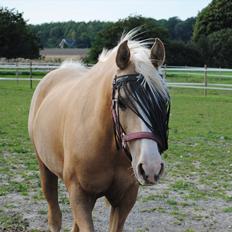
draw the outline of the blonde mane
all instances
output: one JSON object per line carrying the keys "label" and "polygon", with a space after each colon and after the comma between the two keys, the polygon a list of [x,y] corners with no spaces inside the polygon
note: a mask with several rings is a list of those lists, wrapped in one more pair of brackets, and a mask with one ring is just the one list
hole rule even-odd
{"label": "blonde mane", "polygon": [[83,63],[71,60],[66,60],[62,62],[59,68],[63,69],[66,68],[78,70],[81,72],[84,72],[90,69],[84,64]]}
{"label": "blonde mane", "polygon": [[136,28],[127,33],[128,34],[123,34],[120,41],[117,46],[110,50],[104,49],[103,50],[99,57],[99,62],[107,62],[112,56],[116,56],[117,51],[119,46],[125,41],[128,40],[128,46],[130,50],[131,57],[131,61],[135,66],[135,71],[143,75],[145,79],[145,81],[153,91],[154,96],[157,101],[160,96],[165,99],[169,99],[169,96],[167,86],[165,81],[160,74],[161,72],[160,68],[156,69],[151,62],[150,57],[150,49],[147,48],[147,46],[152,44],[151,39],[145,40],[140,41],[135,39],[139,35],[138,30],[140,29]]}

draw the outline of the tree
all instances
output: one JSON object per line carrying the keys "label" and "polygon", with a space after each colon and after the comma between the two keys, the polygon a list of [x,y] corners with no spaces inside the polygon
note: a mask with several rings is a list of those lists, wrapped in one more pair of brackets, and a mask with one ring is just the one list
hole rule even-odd
{"label": "tree", "polygon": [[39,57],[39,42],[37,38],[31,31],[24,20],[21,13],[14,10],[9,10],[6,8],[0,8],[0,57],[13,58],[19,57],[26,58],[35,58]]}
{"label": "tree", "polygon": [[170,37],[170,39],[175,40],[176,40],[177,35],[175,30],[176,26],[177,25],[182,22],[178,17],[173,17],[169,18],[166,25],[169,31]]}
{"label": "tree", "polygon": [[232,63],[231,61],[232,53],[232,38],[232,31],[231,27],[232,23],[232,0],[213,0],[210,4],[199,13],[197,17],[193,35],[193,39],[197,44],[202,53],[203,58],[210,66],[231,67]]}
{"label": "tree", "polygon": [[167,65],[184,66],[203,66],[204,63],[202,58],[201,54],[198,49],[194,44],[189,42],[187,44],[182,41],[171,41],[167,44],[166,45],[166,63]]}
{"label": "tree", "polygon": [[209,55],[210,59],[209,64],[212,65],[219,67],[231,67],[232,65],[232,29],[224,29],[211,33],[208,37],[208,47]]}
{"label": "tree", "polygon": [[180,40],[186,42],[191,41],[192,33],[193,33],[193,29],[195,22],[196,19],[194,17],[190,17],[192,18],[189,18],[184,21],[182,21],[176,24],[174,28],[174,34],[176,36],[172,39],[176,40]]}
{"label": "tree", "polygon": [[207,36],[212,33],[223,29],[230,29],[232,24],[232,1],[230,0],[213,0],[210,4],[199,13],[197,17],[196,22],[194,29],[193,38],[196,41],[198,41],[202,35]]}

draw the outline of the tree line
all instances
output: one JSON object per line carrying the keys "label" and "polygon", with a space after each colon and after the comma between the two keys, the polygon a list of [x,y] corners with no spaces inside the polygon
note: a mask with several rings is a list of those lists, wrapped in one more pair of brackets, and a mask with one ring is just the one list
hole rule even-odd
{"label": "tree line", "polygon": [[[68,22],[45,23],[40,25],[30,25],[31,30],[39,37],[42,45],[46,48],[51,48],[58,47],[61,40],[64,38],[75,40],[78,48],[90,48],[95,39],[97,34],[101,31],[109,27],[114,27],[115,23],[111,22],[92,21],[88,22],[78,22],[70,21]],[[169,35],[171,40],[180,40],[186,42],[190,41],[192,36],[193,30],[193,26],[195,22],[195,18],[190,18],[184,21],[181,20],[177,17],[173,17],[166,20],[165,19],[159,20],[144,18],[140,16],[133,17],[128,17],[129,21],[135,21],[131,23],[136,27],[140,25],[144,24],[146,28],[150,26],[155,26],[158,31],[162,30],[163,31],[167,32],[164,36]],[[116,24],[120,23],[124,25],[126,20],[119,20]],[[124,28],[125,30],[129,28]],[[137,24],[133,23],[136,22]]]}
{"label": "tree line", "polygon": [[59,47],[61,40],[65,38],[71,40],[75,40],[76,42],[76,47],[79,48],[90,48],[95,37],[97,33],[107,26],[111,24],[112,23],[106,22],[95,21],[89,22],[78,22],[70,21],[68,22],[62,22],[46,23],[39,25],[29,25],[30,28],[33,33],[37,35],[37,36],[40,40],[41,46],[45,48],[55,48]]}
{"label": "tree line", "polygon": [[43,47],[48,48],[58,47],[60,42],[64,38],[76,41],[77,48],[90,48],[87,56],[84,62],[91,63],[96,62],[97,58],[103,47],[110,49],[116,45],[120,38],[123,32],[127,32],[134,28],[139,26],[141,33],[138,39],[143,39],[159,37],[164,42],[166,49],[167,57],[166,61],[167,65],[177,65],[200,66],[205,64],[216,67],[232,67],[232,0],[212,0],[212,2],[198,14],[196,18],[192,17],[185,20],[182,20],[177,17],[173,17],[168,19],[157,20],[140,16],[135,16],[120,20],[116,22],[102,22],[98,21],[86,22],[76,22],[72,21],[68,22],[46,23],[39,25],[27,25],[23,19],[22,14],[14,10],[10,10],[2,8],[0,10],[0,57],[25,57],[34,58],[39,56],[39,49]]}
{"label": "tree line", "polygon": [[143,40],[150,38],[154,38],[158,37],[164,42],[166,49],[166,63],[169,65],[191,65],[198,66],[204,64],[200,58],[200,53],[194,45],[191,40],[195,18],[190,18],[184,21],[183,21],[176,17],[173,17],[167,20],[160,20],[158,21],[152,18],[145,18],[141,16],[135,16],[120,20],[117,22],[107,26],[101,31],[97,33],[90,50],[88,55],[85,60],[88,63],[92,63],[96,62],[97,58],[103,47],[109,49],[115,46],[118,42],[123,32],[127,32],[134,28],[139,26],[140,34],[136,39]]}

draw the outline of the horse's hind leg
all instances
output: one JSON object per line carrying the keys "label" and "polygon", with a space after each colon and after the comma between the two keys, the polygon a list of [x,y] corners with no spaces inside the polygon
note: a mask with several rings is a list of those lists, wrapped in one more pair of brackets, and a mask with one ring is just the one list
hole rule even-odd
{"label": "horse's hind leg", "polygon": [[49,230],[52,232],[59,232],[61,228],[61,223],[62,217],[60,209],[58,202],[58,177],[51,172],[42,162],[38,156],[37,156],[39,163],[41,181],[42,189],[46,199],[48,203],[48,220]]}

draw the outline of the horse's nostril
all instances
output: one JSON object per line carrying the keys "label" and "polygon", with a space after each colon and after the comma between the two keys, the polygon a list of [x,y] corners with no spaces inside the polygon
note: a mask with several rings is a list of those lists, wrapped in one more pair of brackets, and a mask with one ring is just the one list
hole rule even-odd
{"label": "horse's nostril", "polygon": [[154,175],[154,180],[157,182],[159,179],[159,175]]}
{"label": "horse's nostril", "polygon": [[144,170],[142,166],[144,165],[141,163],[140,163],[138,167],[138,170],[140,174],[141,174],[145,181],[146,180],[148,179],[148,176],[146,175]]}
{"label": "horse's nostril", "polygon": [[154,175],[154,180],[157,182],[162,174],[164,169],[164,165],[165,164],[161,163],[161,167],[159,172],[158,175]]}
{"label": "horse's nostril", "polygon": [[158,175],[161,176],[164,170],[164,163],[161,163],[161,167],[160,171]]}

